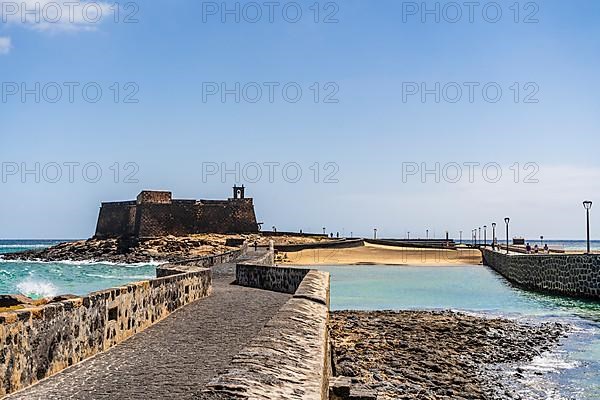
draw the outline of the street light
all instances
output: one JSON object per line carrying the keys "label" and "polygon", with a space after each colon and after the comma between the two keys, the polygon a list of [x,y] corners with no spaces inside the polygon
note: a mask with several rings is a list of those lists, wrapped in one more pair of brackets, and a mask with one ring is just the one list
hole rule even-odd
{"label": "street light", "polygon": [[459,236],[460,238],[459,243],[462,244],[462,235],[463,231],[461,231],[463,230],[459,231]]}
{"label": "street light", "polygon": [[504,219],[506,226],[506,238],[507,254],[509,254],[509,225],[510,219],[511,218],[507,217]]}
{"label": "street light", "polygon": [[543,249],[543,243],[544,237],[542,234],[540,237],[540,245]]}
{"label": "street light", "polygon": [[326,233],[326,227],[324,227],[322,228],[323,232],[323,235],[327,234]]}
{"label": "street light", "polygon": [[590,254],[590,223],[589,212],[592,206],[592,201],[585,201],[584,200],[583,205],[586,210],[587,224],[587,254]]}
{"label": "street light", "polygon": [[478,244],[481,244],[481,227],[479,227],[478,230]]}
{"label": "street light", "polygon": [[429,237],[429,231],[427,228],[426,233],[426,239],[430,238]]}
{"label": "street light", "polygon": [[377,228],[374,228],[374,239],[377,239]]}
{"label": "street light", "polygon": [[484,230],[484,240],[483,245],[486,246],[487,246],[487,225],[485,225],[483,226]]}
{"label": "street light", "polygon": [[495,223],[492,223],[493,232],[492,239],[492,248],[495,249],[496,239],[496,225],[498,225],[494,222]]}
{"label": "street light", "polygon": [[410,231],[408,231],[407,234],[407,239],[410,240]]}

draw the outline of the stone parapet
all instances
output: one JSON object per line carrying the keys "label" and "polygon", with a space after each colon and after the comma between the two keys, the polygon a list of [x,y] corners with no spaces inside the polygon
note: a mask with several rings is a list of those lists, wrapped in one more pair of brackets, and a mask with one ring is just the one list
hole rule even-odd
{"label": "stone parapet", "polygon": [[199,269],[195,271],[151,280],[138,282],[93,293],[81,298],[70,299],[37,307],[0,314],[0,396],[24,388],[65,368],[112,347],[161,320],[182,306],[209,295],[211,291],[211,272],[207,269]]}
{"label": "stone parapet", "polygon": [[330,278],[328,273],[305,269],[237,264],[237,278],[247,286],[294,294],[293,298],[289,300],[244,349],[234,357],[230,367],[211,381],[201,398],[208,400],[232,399],[309,400],[324,400],[328,398],[328,390],[330,371],[330,356],[328,334],[329,304],[329,286]]}

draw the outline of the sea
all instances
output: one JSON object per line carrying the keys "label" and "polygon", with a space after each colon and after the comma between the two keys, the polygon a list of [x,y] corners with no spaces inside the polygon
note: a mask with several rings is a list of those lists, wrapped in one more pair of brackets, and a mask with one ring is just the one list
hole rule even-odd
{"label": "sea", "polygon": [[158,263],[118,264],[105,262],[85,261],[38,262],[2,260],[2,254],[45,248],[66,241],[64,240],[0,240],[0,294],[22,294],[34,298],[50,297],[62,294],[84,295],[94,291],[120,286],[127,283],[155,278],[155,269]]}
{"label": "sea", "polygon": [[[467,265],[461,266],[448,266],[320,266],[315,268],[331,272],[331,310],[393,310],[408,309],[431,310],[452,310],[489,318],[496,317],[510,318],[525,323],[559,322],[570,326],[571,330],[555,350],[537,355],[531,363],[519,366],[520,375],[511,370],[517,366],[508,366],[503,371],[507,379],[512,382],[524,399],[587,400],[600,399],[600,302],[579,300],[530,292],[514,286],[487,267]],[[121,285],[129,282],[154,278],[156,263],[124,265],[91,261],[83,262],[39,262],[3,260],[1,254],[46,247],[63,241],[57,240],[1,240],[0,245],[0,293],[19,293],[34,297],[45,297],[60,294],[82,295],[93,291]],[[568,250],[586,250],[586,241],[546,241],[550,247]],[[600,241],[590,243],[593,250],[600,251]]]}

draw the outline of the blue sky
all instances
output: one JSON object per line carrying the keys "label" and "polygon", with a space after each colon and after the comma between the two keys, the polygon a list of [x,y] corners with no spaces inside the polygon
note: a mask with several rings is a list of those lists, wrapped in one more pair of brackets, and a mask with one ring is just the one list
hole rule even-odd
{"label": "blue sky", "polygon": [[[104,11],[97,24],[81,16],[86,3],[53,24],[48,7],[38,23],[9,8],[11,2],[1,1],[0,46],[0,138],[1,184],[0,209],[0,238],[88,238],[93,232],[100,201],[131,199],[142,189],[168,189],[181,198],[225,198],[236,181],[248,185],[260,221],[283,230],[328,231],[369,235],[376,226],[382,236],[424,236],[425,229],[454,236],[511,215],[515,235],[582,239],[584,232],[583,199],[600,200],[598,156],[599,130],[600,3],[594,0],[521,2],[517,18],[513,1],[479,2],[471,21],[465,6],[455,23],[455,2],[426,2],[429,10],[439,9],[439,15],[424,13],[420,2],[346,0],[318,3],[317,24],[313,1],[275,2],[272,24],[264,3],[240,2],[239,24],[234,14],[221,15],[223,5],[235,10],[236,2],[165,1],[121,4],[117,23],[113,3],[106,2],[89,4]],[[235,169],[238,162],[240,175],[207,175],[208,168]],[[220,85],[234,91],[239,82],[239,103],[230,92],[222,102]],[[56,84],[64,90],[58,101],[50,102]],[[408,88],[434,90],[423,98]],[[97,103],[89,101],[98,86],[103,92]],[[257,3],[263,15],[253,24],[252,20]],[[600,222],[591,226],[593,235],[600,238]],[[73,180],[68,178],[68,163],[75,163]],[[88,175],[99,168],[103,174],[97,181]],[[470,163],[476,163],[473,180],[468,177]],[[72,103],[68,98],[67,83],[74,87]],[[257,164],[262,169],[261,179],[253,179]],[[503,96],[495,103],[494,89],[500,88]],[[86,101],[82,88],[87,86],[93,92]],[[268,85],[274,88],[273,102],[268,100]],[[53,179],[57,164],[61,169],[61,179]],[[269,164],[275,169],[274,179],[268,179]],[[503,11],[495,24],[495,5]],[[303,14],[292,24],[298,6]],[[262,98],[256,100],[256,86],[262,89]],[[437,172],[421,175],[422,170],[437,168]],[[93,166],[83,178],[82,166]],[[462,178],[453,179],[458,164]],[[293,90],[285,99],[282,87]],[[293,103],[296,88],[303,94]],[[127,15],[137,23],[123,23]],[[467,87],[474,87],[472,103]],[[219,93],[206,94],[217,86]]]}

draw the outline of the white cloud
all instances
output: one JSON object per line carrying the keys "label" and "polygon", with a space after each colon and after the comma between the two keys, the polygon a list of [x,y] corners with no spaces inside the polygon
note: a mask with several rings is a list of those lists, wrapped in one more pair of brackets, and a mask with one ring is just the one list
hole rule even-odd
{"label": "white cloud", "polygon": [[96,30],[104,20],[115,20],[115,10],[111,4],[99,1],[84,1],[76,2],[49,0],[28,0],[12,1],[0,0],[0,21],[4,24],[18,25],[41,31],[73,31]]}
{"label": "white cloud", "polygon": [[5,55],[9,53],[11,49],[12,45],[11,44],[11,38],[9,37],[0,37],[0,55]]}

